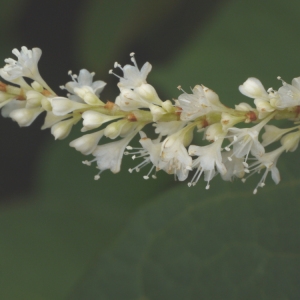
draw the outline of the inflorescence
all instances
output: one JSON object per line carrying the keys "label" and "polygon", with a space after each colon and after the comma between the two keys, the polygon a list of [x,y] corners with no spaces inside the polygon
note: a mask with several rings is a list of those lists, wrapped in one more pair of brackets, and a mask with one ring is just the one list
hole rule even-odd
{"label": "inflorescence", "polygon": [[[46,112],[45,122],[41,129],[49,128],[56,139],[63,139],[68,136],[73,126],[82,119],[82,132],[92,131],[72,141],[69,145],[85,155],[94,155],[93,160],[85,160],[83,164],[90,165],[95,162],[99,171],[95,177],[97,181],[103,171],[109,169],[114,173],[119,172],[123,155],[132,155],[132,159],[142,159],[141,163],[128,170],[138,172],[150,163],[150,169],[142,178],[157,177],[156,173],[161,170],[174,175],[176,180],[183,181],[189,178],[188,186],[194,186],[203,175],[207,190],[210,186],[210,181],[219,173],[223,180],[231,181],[236,177],[244,181],[253,174],[263,172],[262,177],[254,190],[254,195],[259,187],[263,187],[269,171],[274,182],[278,184],[280,180],[279,170],[276,166],[278,158],[282,153],[295,151],[299,144],[300,136],[299,114],[300,110],[300,77],[294,78],[291,85],[281,79],[282,85],[277,91],[272,88],[266,90],[257,78],[248,78],[239,88],[240,92],[246,96],[254,99],[255,108],[246,103],[241,103],[230,109],[221,103],[217,94],[212,90],[202,85],[196,85],[189,94],[179,86],[181,93],[177,99],[162,101],[153,86],[145,81],[152,67],[147,61],[139,70],[134,53],[130,54],[132,64],[122,66],[116,62],[113,67],[119,69],[115,74],[112,69],[108,72],[119,78],[118,86],[120,93],[113,102],[100,100],[100,94],[106,84],[102,81],[93,81],[94,73],[81,69],[78,76],[69,71],[72,80],[60,88],[67,91],[66,97],[56,95],[39,74],[38,65],[42,52],[39,48],[28,49],[23,46],[19,52],[16,48],[12,52],[18,59],[5,59],[6,64],[0,71],[0,75],[8,83],[0,82],[0,105],[3,117],[9,117],[22,126],[29,126],[41,113]],[[282,129],[268,123],[275,119],[288,119],[294,122],[294,127]],[[203,139],[207,141],[207,145],[201,146],[191,145],[195,133],[203,133]],[[152,123],[158,138],[151,139],[142,131],[145,126]],[[128,146],[136,134],[140,136],[140,148]],[[280,140],[280,147],[267,153],[265,147]],[[99,145],[100,140],[104,136],[114,141]],[[239,124],[250,124],[244,128],[234,127]],[[31,79],[31,84],[26,81],[23,77]],[[190,171],[195,173],[189,176]]]}

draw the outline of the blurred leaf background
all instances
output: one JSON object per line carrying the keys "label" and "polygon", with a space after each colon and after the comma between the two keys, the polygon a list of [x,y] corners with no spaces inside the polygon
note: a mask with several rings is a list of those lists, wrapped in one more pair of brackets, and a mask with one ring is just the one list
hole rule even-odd
{"label": "blurred leaf background", "polygon": [[[239,182],[225,183],[218,178],[213,180],[210,191],[206,191],[202,182],[192,189],[184,183],[174,183],[171,175],[159,174],[158,180],[144,181],[141,174],[129,174],[127,170],[132,162],[129,158],[124,160],[122,173],[115,175],[105,172],[99,182],[92,180],[96,170],[82,165],[83,156],[67,146],[69,142],[80,134],[78,126],[66,140],[54,142],[50,133],[39,130],[43,121],[39,118],[31,128],[20,128],[10,120],[1,118],[0,227],[0,299],[40,299],[140,299],[300,299],[300,251],[299,150],[282,156],[278,165],[283,179],[277,187],[269,178],[266,186],[253,196],[252,191],[260,177],[256,176],[244,185]],[[201,83],[215,90],[226,105],[230,106],[248,100],[239,93],[237,87],[252,75],[259,78],[265,86],[277,88],[280,84],[275,78],[279,75],[289,82],[300,74],[299,57],[300,2],[295,0],[281,1],[277,0],[255,1],[138,0],[119,1],[113,0],[61,1],[15,0],[1,3],[0,18],[1,58],[11,57],[11,50],[22,46],[43,48],[43,55],[39,65],[42,76],[60,94],[58,86],[70,80],[66,72],[71,69],[76,73],[83,67],[96,72],[96,77],[109,83],[101,98],[113,101],[117,94],[116,78],[107,74],[116,59],[122,65],[129,62],[129,53],[134,51],[140,67],[145,61],[152,62],[153,68],[148,80],[156,87],[163,100],[177,97],[179,83],[185,89]]]}

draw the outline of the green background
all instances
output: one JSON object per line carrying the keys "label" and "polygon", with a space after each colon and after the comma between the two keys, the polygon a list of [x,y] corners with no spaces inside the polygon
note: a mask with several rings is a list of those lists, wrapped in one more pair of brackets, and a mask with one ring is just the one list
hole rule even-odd
{"label": "green background", "polygon": [[[92,180],[97,170],[80,164],[84,157],[68,146],[70,141],[80,135],[80,126],[76,126],[70,137],[63,141],[55,141],[48,131],[40,131],[42,117],[30,128],[19,129],[16,123],[2,118],[0,125],[1,134],[0,211],[0,299],[10,300],[105,299],[137,299],[141,300],[176,299],[300,299],[300,247],[299,152],[283,154],[278,163],[282,179],[278,187],[268,178],[266,186],[254,196],[252,192],[261,176],[255,176],[244,184],[240,182],[223,182],[217,177],[211,183],[211,189],[206,192],[204,183],[200,181],[194,188],[188,188],[186,183],[173,182],[173,177],[158,173],[158,180],[142,180],[143,172],[131,175],[126,171],[135,162],[125,157],[120,174],[103,173],[99,181]],[[163,99],[178,97],[178,84],[187,90],[197,84],[204,84],[217,92],[225,105],[232,106],[240,102],[252,102],[238,92],[238,86],[251,76],[259,78],[266,87],[278,88],[281,84],[275,79],[280,74],[287,82],[300,75],[299,52],[300,2],[295,0],[239,1],[151,1],[147,0],[61,1],[14,0],[1,4],[0,16],[1,58],[11,57],[11,49],[23,46],[43,48],[43,55],[39,66],[43,78],[59,93],[58,86],[70,80],[67,73],[70,68],[76,74],[82,67],[96,72],[96,78],[110,83],[102,95],[102,100],[114,100],[118,92],[116,78],[107,74],[116,59],[122,65],[129,62],[129,53],[134,50],[139,66],[148,60],[154,66],[147,81],[154,85]]]}

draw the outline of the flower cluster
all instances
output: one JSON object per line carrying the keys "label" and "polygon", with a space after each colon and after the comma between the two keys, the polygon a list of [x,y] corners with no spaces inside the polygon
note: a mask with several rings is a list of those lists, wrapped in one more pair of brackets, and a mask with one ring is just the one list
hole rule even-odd
{"label": "flower cluster", "polygon": [[[82,132],[89,132],[70,142],[70,146],[79,151],[84,155],[92,155],[93,159],[83,161],[87,166],[95,162],[99,171],[94,179],[99,179],[102,172],[108,169],[115,173],[120,171],[123,155],[132,155],[132,159],[143,159],[140,163],[128,170],[138,172],[149,164],[149,170],[142,178],[147,179],[151,176],[155,179],[157,171],[164,171],[180,181],[188,180],[188,186],[195,186],[202,176],[208,189],[213,178],[218,174],[226,181],[231,181],[236,177],[244,181],[250,176],[263,170],[263,175],[253,192],[264,185],[269,171],[274,182],[279,184],[280,176],[276,164],[281,153],[294,151],[298,146],[300,138],[299,112],[300,102],[300,77],[293,79],[291,86],[281,79],[282,85],[277,91],[272,88],[266,90],[257,78],[249,78],[239,88],[240,92],[246,96],[254,99],[254,107],[242,102],[231,109],[221,103],[217,94],[212,90],[202,85],[196,85],[189,94],[178,87],[181,92],[177,99],[163,101],[158,95],[154,87],[147,82],[147,77],[152,68],[151,64],[147,62],[139,69],[133,52],[130,56],[132,64],[122,66],[116,62],[113,67],[118,71],[108,71],[119,78],[118,87],[120,91],[114,102],[100,100],[100,94],[106,84],[102,81],[93,81],[94,74],[82,68],[77,76],[69,71],[72,80],[60,88],[67,91],[66,96],[59,96],[48,86],[39,73],[38,64],[42,51],[38,48],[28,49],[23,46],[19,52],[16,48],[12,51],[18,60],[9,58],[5,60],[6,65],[0,70],[0,75],[4,80],[0,85],[0,108],[3,116],[11,118],[21,126],[28,126],[44,111],[46,116],[42,129],[50,128],[55,139],[65,139],[75,124],[82,120]],[[295,123],[294,127],[282,129],[268,123],[274,119],[290,119]],[[142,129],[148,124],[152,124],[157,135],[156,139],[150,139]],[[200,146],[192,144],[194,134],[202,134],[206,144]],[[137,134],[141,148],[128,145]],[[267,152],[265,148],[276,141],[279,145],[277,149]],[[99,143],[103,137],[113,140],[107,143]],[[247,124],[241,128],[236,127],[237,124]]]}

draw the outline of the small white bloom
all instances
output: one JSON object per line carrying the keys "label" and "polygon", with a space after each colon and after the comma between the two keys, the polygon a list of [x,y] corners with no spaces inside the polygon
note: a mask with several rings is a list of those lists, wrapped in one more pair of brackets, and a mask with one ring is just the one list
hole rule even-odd
{"label": "small white bloom", "polygon": [[266,117],[269,113],[274,111],[275,109],[268,100],[262,99],[255,99],[254,102],[259,113],[258,115],[259,119],[262,119]]}
{"label": "small white bloom", "polygon": [[235,105],[235,109],[238,111],[243,111],[248,112],[253,110],[253,108],[247,103],[243,102],[237,105]]}
{"label": "small white bloom", "polygon": [[243,178],[245,174],[245,169],[248,173],[249,172],[247,168],[246,170],[245,167],[243,163],[244,159],[242,158],[237,158],[237,157],[233,155],[232,151],[231,149],[228,153],[227,151],[221,153],[222,155],[222,160],[224,164],[227,171],[225,174],[221,174],[222,179],[225,181],[232,181],[235,177],[239,178]]}
{"label": "small white bloom", "polygon": [[262,144],[264,147],[269,145],[274,142],[279,140],[283,135],[293,130],[298,129],[299,129],[299,125],[295,127],[282,129],[277,127],[273,125],[265,125],[264,127],[265,131],[262,136]]}
{"label": "small white bloom", "polygon": [[80,119],[80,117],[75,117],[68,119],[55,124],[51,128],[51,132],[55,139],[61,139],[59,140],[66,138],[69,134],[74,124],[76,124]]}
{"label": "small white bloom", "polygon": [[75,86],[74,91],[82,100],[83,98],[84,102],[90,105],[95,106],[101,106],[105,104],[98,98],[96,94],[94,94],[92,87],[88,86],[83,86],[81,87],[76,87]]}
{"label": "small white bloom", "polygon": [[142,66],[141,70],[140,71],[138,67],[133,53],[130,54],[131,58],[131,62],[132,61],[134,65],[126,65],[122,68],[120,64],[116,63],[115,62],[115,67],[116,67],[120,68],[123,72],[123,77],[121,77],[113,73],[112,70],[109,73],[113,74],[121,79],[118,85],[121,88],[135,89],[135,88],[147,83],[146,80],[147,77],[152,68],[151,64],[147,62]]}
{"label": "small white bloom", "polygon": [[26,92],[26,108],[40,107],[41,105],[42,99],[45,98],[40,92],[33,90],[31,90]]}
{"label": "small white bloom", "polygon": [[21,126],[29,126],[38,116],[38,115],[44,111],[42,108],[38,107],[39,108],[22,108],[13,110],[9,115],[9,117],[13,119],[15,121]]}
{"label": "small white bloom", "polygon": [[53,110],[52,110],[55,115],[60,116],[65,115],[76,110],[85,109],[89,108],[91,107],[87,104],[80,103],[76,102],[64,97],[53,97],[55,98],[50,99],[51,104],[53,108]]}
{"label": "small white bloom", "polygon": [[250,78],[249,78],[243,83],[244,84],[239,86],[239,91],[246,96],[251,98],[258,99],[262,99],[269,100],[269,98],[268,94],[262,84],[257,78],[252,77]]}
{"label": "small white bloom", "polygon": [[153,86],[149,84],[143,83],[143,84],[135,88],[134,91],[142,98],[151,103],[159,105],[162,105],[162,101],[161,100],[158,96],[156,91]]}
{"label": "small white bloom", "polygon": [[283,81],[283,86],[279,88],[278,93],[280,97],[276,99],[275,103],[274,103],[278,109],[283,109],[300,105],[300,77],[292,79],[292,85],[288,84],[287,83]]}
{"label": "small white bloom", "polygon": [[130,89],[126,88],[121,88],[120,91],[121,91],[120,95],[116,98],[115,102],[122,110],[126,111],[130,111],[141,108],[148,108],[150,104],[150,103],[142,99],[140,96]]}
{"label": "small white bloom", "polygon": [[[273,181],[277,184],[278,184],[280,180],[280,176],[278,168],[276,166],[279,156],[286,150],[284,146],[282,146],[271,152],[267,153],[266,153],[260,157],[257,157],[257,161],[253,163],[249,166],[250,175],[248,176],[251,176],[256,173],[260,173],[261,169],[266,169],[261,179],[256,187],[253,192],[255,195],[257,192],[258,187],[262,187],[265,186],[265,181],[268,174],[270,171]],[[245,182],[247,178],[241,180]]]}
{"label": "small white bloom", "polygon": [[221,150],[221,146],[224,138],[220,138],[216,140],[216,141],[209,145],[200,147],[201,146],[190,145],[188,153],[193,156],[198,156],[198,158],[193,161],[192,167],[197,169],[191,181],[188,185],[193,187],[197,183],[203,172],[204,174],[204,180],[207,181],[206,189],[209,189],[211,179],[217,174],[216,169],[221,175],[225,175],[227,171],[225,166],[222,162]]}
{"label": "small white bloom", "polygon": [[[127,147],[128,150],[133,150],[133,152],[128,152],[125,154],[133,154],[132,159],[141,158],[143,158],[143,161],[139,164],[133,168],[129,169],[130,174],[134,171],[139,172],[142,168],[151,163],[152,163],[152,168],[151,166],[150,170],[147,175],[143,176],[144,179],[149,179],[149,175],[151,174],[153,170],[157,171],[160,158],[161,147],[162,143],[160,141],[161,137],[158,138],[154,140],[152,140],[146,136],[145,132],[139,131],[141,137],[140,141],[139,141],[142,146],[142,148],[137,148]],[[152,175],[152,178],[156,178],[156,175]]]}
{"label": "small white bloom", "polygon": [[89,71],[85,69],[81,69],[78,76],[74,74],[73,76],[72,72],[69,72],[69,73],[73,81],[69,82],[64,86],[62,87],[65,88],[70,94],[69,98],[75,101],[79,101],[78,96],[74,95],[75,94],[75,89],[77,88],[81,88],[85,86],[89,87],[91,88],[93,93],[98,97],[104,88],[106,84],[105,82],[98,80],[100,81],[94,81],[93,83],[93,78],[95,74],[94,72],[90,73]]}
{"label": "small white bloom", "polygon": [[265,152],[264,148],[261,144],[258,139],[260,128],[259,124],[250,128],[230,128],[227,138],[233,138],[233,141],[225,148],[228,152],[230,148],[233,145],[233,150],[232,154],[238,158],[246,157],[244,163],[247,167],[247,160],[250,153],[255,156],[262,156]]}
{"label": "small white bloom", "polygon": [[163,136],[167,135],[171,135],[177,132],[183,128],[187,123],[188,122],[178,121],[172,121],[168,122],[157,122],[152,125],[155,127],[156,127],[155,132],[155,133],[160,134]]}
{"label": "small white bloom", "polygon": [[275,114],[271,114],[256,125],[250,128],[237,128],[233,127],[228,130],[228,134],[226,137],[234,140],[225,148],[228,152],[233,145],[233,155],[239,158],[245,157],[244,164],[246,167],[248,166],[247,161],[250,151],[253,156],[258,157],[262,156],[265,152],[264,148],[258,139],[259,133],[264,126]]}
{"label": "small white bloom", "polygon": [[152,114],[153,120],[153,122],[155,122],[159,121],[164,114],[166,114],[166,112],[162,107],[152,104],[150,104],[149,107]]}
{"label": "small white bloom", "polygon": [[25,108],[26,102],[27,101],[22,101],[14,99],[13,99],[10,101],[6,102],[5,106],[2,108],[1,113],[4,118],[9,117],[10,113],[15,110],[23,108]]}
{"label": "small white bloom", "polygon": [[103,130],[93,133],[84,135],[74,140],[69,144],[70,146],[75,148],[76,150],[81,152],[82,154],[86,155],[90,154],[96,149],[97,145],[102,137],[104,133],[104,130]]}
{"label": "small white bloom", "polygon": [[61,121],[70,117],[71,117],[71,114],[69,114],[61,116],[54,115],[52,111],[47,111],[47,113],[44,122],[43,126],[40,128],[43,130],[51,127],[55,124]]}
{"label": "small white bloom", "polygon": [[193,135],[193,131],[194,125],[192,124],[173,134],[167,137],[162,143],[160,155],[160,159],[158,162],[158,170],[161,169],[170,174],[174,174],[176,179],[177,177],[179,181],[184,181],[188,176],[189,171],[192,169],[192,158],[188,154],[187,149],[184,147],[191,142]]}
{"label": "small white bloom", "polygon": [[83,122],[84,127],[83,127],[81,131],[83,132],[100,127],[103,124],[110,121],[121,118],[123,116],[111,116],[103,114],[102,113],[90,110],[89,110],[87,111],[86,111],[82,114]]}
{"label": "small white bloom", "polygon": [[288,151],[292,152],[296,150],[299,144],[300,136],[300,131],[298,130],[295,132],[289,133],[282,137],[281,141],[280,141],[283,146],[284,146],[286,151]]}
{"label": "small white bloom", "polygon": [[105,170],[110,169],[113,173],[117,173],[120,171],[121,161],[126,147],[130,141],[134,136],[137,132],[134,132],[122,139],[117,141],[98,146],[96,148],[93,152],[93,154],[97,163],[97,165],[100,171],[98,175],[98,176]]}
{"label": "small white bloom", "polygon": [[220,102],[217,94],[211,90],[203,86],[197,85],[192,90],[193,94],[189,94],[185,93],[185,92],[178,97],[178,101],[180,106],[182,110],[180,115],[182,121],[192,120],[196,118],[204,115],[208,113],[213,110],[214,111],[220,111],[224,110],[224,106]]}

